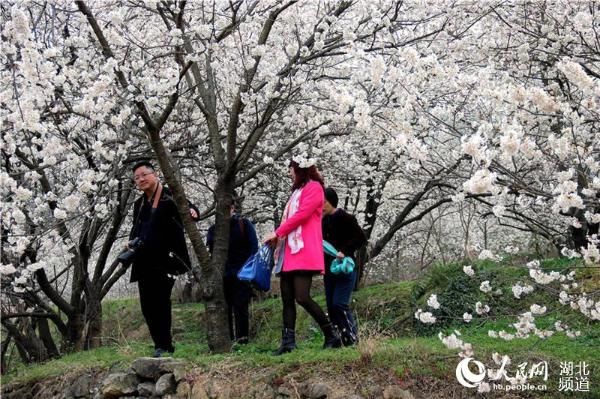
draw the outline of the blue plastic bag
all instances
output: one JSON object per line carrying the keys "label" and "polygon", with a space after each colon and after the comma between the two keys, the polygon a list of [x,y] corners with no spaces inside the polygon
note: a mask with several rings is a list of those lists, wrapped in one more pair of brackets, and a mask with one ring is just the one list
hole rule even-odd
{"label": "blue plastic bag", "polygon": [[354,260],[350,257],[345,257],[342,259],[337,258],[332,261],[331,268],[331,272],[334,274],[344,273],[346,274],[353,273],[355,265]]}
{"label": "blue plastic bag", "polygon": [[327,254],[336,258],[332,261],[330,269],[333,274],[345,273],[348,274],[353,272],[355,265],[354,260],[350,257],[345,257],[342,259],[337,258],[337,249],[329,242],[324,240],[323,243],[324,252]]}
{"label": "blue plastic bag", "polygon": [[271,272],[273,265],[273,250],[270,246],[265,244],[260,247],[257,253],[250,257],[242,267],[238,273],[238,279],[249,282],[257,289],[265,292],[270,290],[271,280]]}

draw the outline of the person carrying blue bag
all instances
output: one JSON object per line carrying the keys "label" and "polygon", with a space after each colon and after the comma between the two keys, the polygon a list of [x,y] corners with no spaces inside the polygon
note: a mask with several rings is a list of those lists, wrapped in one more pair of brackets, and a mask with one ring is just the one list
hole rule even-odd
{"label": "person carrying blue bag", "polygon": [[323,233],[325,255],[325,270],[324,281],[327,309],[330,319],[337,328],[342,338],[342,342],[346,347],[358,343],[358,331],[356,322],[349,305],[358,273],[355,264],[355,252],[367,242],[366,236],[354,216],[337,207],[338,203],[338,197],[336,191],[332,188],[326,188],[325,193],[325,201],[323,207],[322,229]]}
{"label": "person carrying blue bag", "polygon": [[[229,245],[228,254],[223,277],[224,293],[227,306],[230,336],[231,340],[240,344],[247,344],[249,335],[249,307],[252,291],[251,286],[238,278],[238,273],[244,264],[257,252],[258,242],[254,226],[250,221],[235,212],[235,206],[232,204],[231,211]],[[214,242],[214,233],[215,225],[209,228],[207,235],[208,250],[212,253]]]}

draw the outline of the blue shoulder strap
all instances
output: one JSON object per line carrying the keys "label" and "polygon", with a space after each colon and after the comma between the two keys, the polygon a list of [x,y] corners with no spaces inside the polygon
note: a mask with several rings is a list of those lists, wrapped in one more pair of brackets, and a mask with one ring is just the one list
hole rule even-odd
{"label": "blue shoulder strap", "polygon": [[325,240],[323,240],[323,248],[325,253],[331,256],[336,256],[338,251],[337,250],[332,244]]}

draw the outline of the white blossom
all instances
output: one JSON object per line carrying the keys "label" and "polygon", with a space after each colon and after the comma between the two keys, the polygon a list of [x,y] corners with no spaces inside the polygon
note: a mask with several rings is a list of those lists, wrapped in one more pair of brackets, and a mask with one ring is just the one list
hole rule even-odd
{"label": "white blossom", "polygon": [[564,305],[567,305],[570,301],[570,297],[567,292],[563,291],[561,291],[559,295],[559,302]]}
{"label": "white blossom", "polygon": [[560,273],[556,272],[545,273],[540,270],[536,269],[530,269],[529,274],[532,279],[538,284],[547,285],[555,281],[560,279],[561,276]]}
{"label": "white blossom", "polygon": [[485,305],[480,302],[477,302],[475,308],[475,310],[477,314],[481,315],[489,313],[490,309],[488,305]]}
{"label": "white blossom", "polygon": [[491,292],[492,291],[492,287],[490,286],[490,282],[487,280],[481,283],[479,288],[482,292],[487,293]]}
{"label": "white blossom", "polygon": [[492,208],[492,211],[496,217],[500,218],[500,217],[504,216],[505,212],[506,212],[506,208],[504,205],[498,204]]}
{"label": "white blossom", "polygon": [[478,256],[478,259],[483,260],[487,260],[500,261],[501,259],[501,257],[494,254],[491,250],[485,249],[483,250],[482,250]]}
{"label": "white blossom", "polygon": [[508,246],[504,248],[504,251],[509,254],[518,254],[520,249],[518,248],[520,247],[512,246]]}
{"label": "white blossom", "polygon": [[472,267],[472,266],[468,265],[470,266],[464,266],[463,268],[463,272],[469,276],[469,277],[473,277],[475,273]]}
{"label": "white blossom", "polygon": [[544,314],[546,311],[547,310],[545,306],[541,306],[536,304],[532,304],[534,305],[531,305],[530,310],[532,314]]}
{"label": "white blossom", "polygon": [[507,331],[502,330],[499,332],[498,333],[498,337],[506,341],[510,341],[514,339],[516,335],[505,332]]}
{"label": "white blossom", "polygon": [[572,331],[570,330],[566,332],[566,334],[569,338],[574,339],[575,339],[581,335],[581,332],[579,331]]}
{"label": "white blossom", "polygon": [[0,274],[4,275],[8,275],[13,274],[17,271],[15,267],[9,264],[3,264],[1,265],[0,266]]}
{"label": "white blossom", "polygon": [[69,212],[73,212],[76,211],[79,206],[81,200],[80,196],[73,194],[72,194],[62,200],[62,207],[65,211]]}
{"label": "white blossom", "polygon": [[415,313],[415,318],[426,324],[431,324],[435,323],[436,319],[430,312],[424,312],[423,313],[421,309],[418,309]]}
{"label": "white blossom", "polygon": [[439,309],[440,307],[440,305],[438,301],[437,296],[436,294],[431,294],[427,302],[428,306],[434,309]]}
{"label": "white blossom", "polygon": [[32,198],[32,191],[23,187],[19,186],[15,191],[15,198],[19,201],[27,201]]}
{"label": "white blossom", "polygon": [[67,218],[67,213],[63,210],[59,208],[56,208],[54,211],[54,215],[56,219],[62,220]]}
{"label": "white blossom", "polygon": [[512,287],[512,292],[514,297],[518,299],[521,299],[522,294],[528,294],[534,291],[534,287],[530,285],[520,285],[520,283],[518,283],[513,286]]}
{"label": "white blossom", "polygon": [[448,336],[444,337],[442,333],[440,332],[438,336],[444,345],[449,349],[457,349],[461,348],[464,344],[464,342],[460,339],[454,333]]}
{"label": "white blossom", "polygon": [[586,264],[600,264],[600,250],[596,244],[592,242],[589,242],[586,248],[582,248],[581,250],[583,258],[584,259]]}
{"label": "white blossom", "polygon": [[494,192],[496,191],[494,184],[496,180],[497,175],[494,173],[486,169],[481,169],[476,172],[469,180],[463,183],[463,189],[467,192],[474,194],[482,194]]}

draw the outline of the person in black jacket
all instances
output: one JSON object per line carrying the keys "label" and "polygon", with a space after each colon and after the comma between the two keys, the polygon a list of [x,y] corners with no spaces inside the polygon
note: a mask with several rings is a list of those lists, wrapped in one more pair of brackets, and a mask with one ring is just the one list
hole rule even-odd
{"label": "person in black jacket", "polygon": [[[258,251],[258,242],[255,229],[252,223],[234,211],[236,206],[232,205],[231,210],[229,243],[228,252],[223,279],[225,299],[227,303],[230,339],[242,345],[248,343],[249,331],[249,305],[251,297],[251,286],[246,282],[238,279],[237,274],[246,261]],[[210,252],[213,253],[215,225],[209,228],[207,235],[207,244]]]}
{"label": "person in black jacket", "polygon": [[[129,238],[129,246],[133,248],[135,239],[140,239],[141,243],[133,258],[130,281],[138,283],[141,310],[147,324],[155,346],[154,357],[160,357],[165,353],[174,353],[171,332],[171,293],[174,283],[174,276],[192,269],[186,245],[183,226],[175,203],[168,188],[162,186],[152,164],[146,160],[138,163],[132,168],[136,187],[144,193],[134,203],[133,224]],[[198,221],[199,210],[190,203],[190,213],[193,220]]]}
{"label": "person in black jacket", "polygon": [[[325,254],[325,272],[324,281],[327,307],[330,319],[339,330],[344,346],[350,346],[358,342],[357,326],[349,306],[351,296],[357,277],[357,268],[350,274],[343,273],[335,274],[331,273],[331,263],[335,258]],[[367,240],[355,217],[344,210],[337,208],[338,198],[336,191],[332,188],[326,188],[325,193],[325,200],[323,208],[323,216],[322,220],[323,238],[331,244],[338,250],[337,257],[341,259],[345,257],[351,257],[355,260],[355,251],[365,244]]]}

